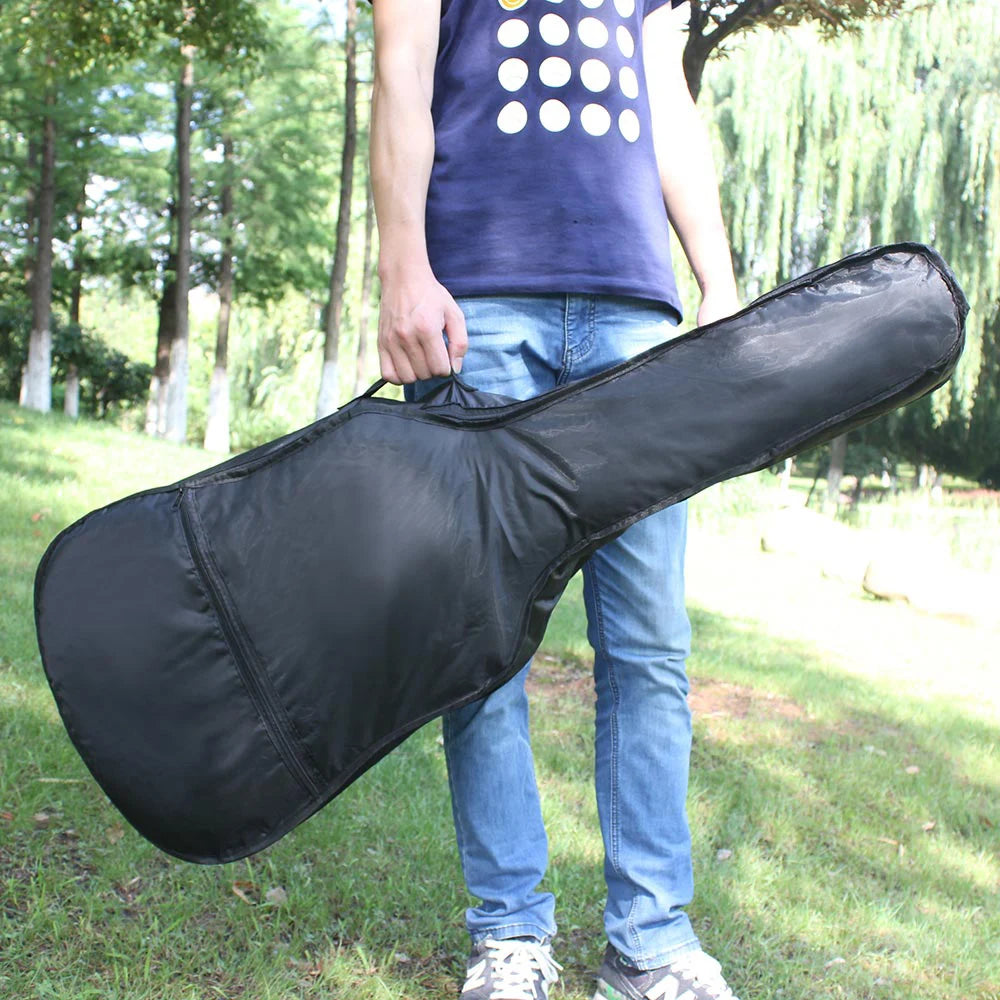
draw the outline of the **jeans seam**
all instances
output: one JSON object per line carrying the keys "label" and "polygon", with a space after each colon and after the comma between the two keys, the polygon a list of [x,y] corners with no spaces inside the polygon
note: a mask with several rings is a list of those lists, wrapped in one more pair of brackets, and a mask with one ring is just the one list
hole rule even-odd
{"label": "jeans seam", "polygon": [[569,380],[569,375],[572,369],[572,351],[570,347],[570,320],[572,300],[571,294],[567,293],[564,298],[563,311],[563,346],[561,362],[561,367],[556,379],[556,385],[562,385]]}
{"label": "jeans seam", "polygon": [[590,294],[587,299],[586,340],[580,347],[579,353],[581,357],[586,356],[592,350],[596,337],[596,322],[597,300],[596,295]]}
{"label": "jeans seam", "polygon": [[450,725],[446,714],[442,721],[442,734],[446,757],[449,792],[452,804],[452,811],[456,834],[456,840],[459,852],[461,864],[464,872],[466,868],[467,853],[466,844],[466,835],[459,812],[454,806],[456,799],[453,769],[450,765]]}
{"label": "jeans seam", "polygon": [[609,728],[611,744],[609,766],[610,777],[609,806],[610,810],[609,825],[611,836],[610,852],[612,866],[618,877],[625,877],[620,865],[620,854],[618,814],[618,775],[617,771],[618,741],[618,724],[617,711],[620,693],[607,649],[602,600],[596,572],[592,571],[592,584],[598,641],[603,661],[606,666],[609,687],[612,698],[612,709],[610,713]]}

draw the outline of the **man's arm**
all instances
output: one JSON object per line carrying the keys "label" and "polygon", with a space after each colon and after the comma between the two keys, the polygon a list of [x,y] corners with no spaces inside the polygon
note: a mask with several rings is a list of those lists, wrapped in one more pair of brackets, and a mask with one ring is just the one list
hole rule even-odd
{"label": "man's arm", "polygon": [[653,137],[666,209],[703,295],[696,322],[700,326],[732,314],[741,308],[733,273],[731,253],[721,212],[718,186],[708,132],[690,95],[683,69],[682,58],[686,35],[684,28],[690,11],[687,3],[675,8],[667,4],[648,14],[643,23],[644,66],[653,124]]}
{"label": "man's arm", "polygon": [[[448,374],[452,365],[457,372],[468,345],[464,317],[451,295],[435,278],[428,260],[424,222],[427,192],[435,152],[431,105],[442,0],[375,0],[374,4],[375,60],[370,137],[370,168],[380,247],[378,268],[382,289],[378,328],[378,347],[383,378],[397,384]],[[441,333],[447,333],[447,347]]]}

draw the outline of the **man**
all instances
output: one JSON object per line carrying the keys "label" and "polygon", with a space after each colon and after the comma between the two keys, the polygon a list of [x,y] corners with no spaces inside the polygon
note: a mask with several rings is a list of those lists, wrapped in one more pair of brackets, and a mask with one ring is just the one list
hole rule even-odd
{"label": "man", "polygon": [[[478,389],[522,399],[602,370],[674,335],[682,313],[669,258],[668,223],[673,225],[700,286],[699,326],[727,316],[739,308],[707,134],[687,90],[681,62],[687,7],[683,0],[374,0],[375,70],[370,154],[380,245],[381,300],[379,346],[382,374],[416,399],[453,370]],[[639,522],[594,555],[583,571],[590,640],[595,650],[597,796],[605,853],[607,951],[599,975],[596,998],[734,1000],[717,963],[702,951],[683,908],[692,895],[690,841],[685,812],[690,734],[685,669],[690,632],[682,598],[686,505],[677,505]],[[550,947],[555,927],[553,896],[537,890],[547,864],[547,847],[528,736],[525,669],[484,700],[449,713],[442,723],[458,845],[468,890],[480,903],[466,911],[472,946],[463,1000],[544,1000],[559,971]]]}

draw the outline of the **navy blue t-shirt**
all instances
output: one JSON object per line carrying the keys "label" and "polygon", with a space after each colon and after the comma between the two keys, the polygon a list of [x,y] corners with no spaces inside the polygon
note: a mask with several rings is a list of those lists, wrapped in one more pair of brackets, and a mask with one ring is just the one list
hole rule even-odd
{"label": "navy blue t-shirt", "polygon": [[642,19],[667,1],[677,6],[684,0],[443,0],[432,109],[435,132],[435,153],[425,217],[429,259],[436,277],[453,295],[567,292],[631,295],[665,302],[681,316],[681,306],[671,265],[668,223],[653,146],[650,112],[643,70]]}

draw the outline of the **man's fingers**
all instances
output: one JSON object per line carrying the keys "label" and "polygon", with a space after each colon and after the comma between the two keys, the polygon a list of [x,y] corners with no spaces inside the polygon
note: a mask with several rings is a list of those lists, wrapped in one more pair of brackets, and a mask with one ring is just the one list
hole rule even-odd
{"label": "man's fingers", "polygon": [[380,362],[381,377],[391,384],[401,385],[402,383],[392,359],[388,351],[379,346],[378,350]]}
{"label": "man's fingers", "polygon": [[395,384],[405,384],[434,377],[446,377],[453,368],[458,371],[467,347],[467,337],[464,316],[450,294],[430,276],[430,285],[425,288],[406,285],[390,289],[383,285],[383,299],[380,305],[378,346],[383,378]]}
{"label": "man's fingers", "polygon": [[[437,376],[447,376],[450,372],[450,363],[439,321],[433,324],[425,321],[409,330],[398,333],[396,339],[417,378],[422,380]],[[400,366],[398,356],[394,355],[398,371]]]}
{"label": "man's fingers", "polygon": [[418,372],[414,369],[408,356],[399,346],[392,352],[392,361],[399,378],[399,384],[409,384],[415,382],[421,377]]}
{"label": "man's fingers", "polygon": [[431,377],[431,372],[425,356],[424,347],[418,335],[414,331],[400,334],[397,338],[397,350],[394,354],[398,371],[401,364],[409,368],[416,379],[424,380]]}
{"label": "man's fingers", "polygon": [[451,304],[446,308],[445,317],[445,332],[447,336],[447,349],[451,365],[455,372],[461,372],[463,359],[468,349],[468,334],[464,314],[459,306],[452,299]]}
{"label": "man's fingers", "polygon": [[398,346],[394,349],[379,344],[378,350],[380,358],[382,377],[392,384],[402,385],[414,382],[417,378],[405,353]]}
{"label": "man's fingers", "polygon": [[425,348],[428,365],[433,375],[443,377],[449,375],[452,367],[449,355],[449,350],[445,342],[443,334],[440,330],[431,337]]}

